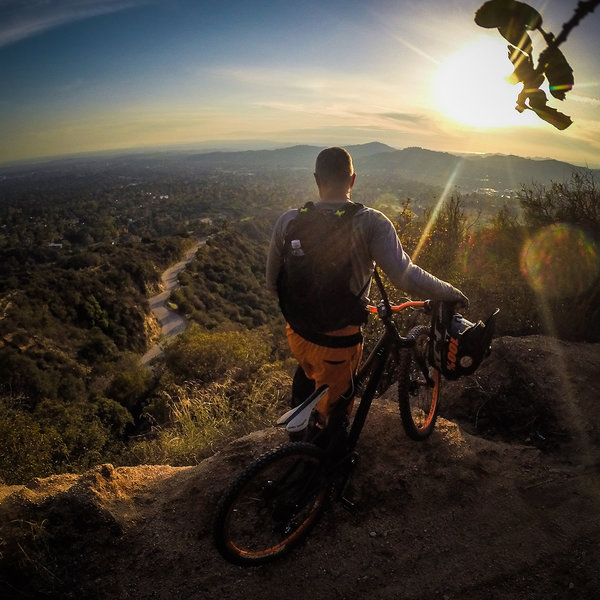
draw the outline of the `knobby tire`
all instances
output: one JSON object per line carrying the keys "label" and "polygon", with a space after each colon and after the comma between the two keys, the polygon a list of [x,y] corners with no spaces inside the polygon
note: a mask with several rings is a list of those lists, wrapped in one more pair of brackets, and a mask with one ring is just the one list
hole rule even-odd
{"label": "knobby tire", "polygon": [[294,442],[279,447],[261,456],[247,467],[230,485],[221,498],[217,506],[214,523],[213,536],[218,551],[227,561],[244,566],[259,565],[283,556],[304,540],[321,515],[330,495],[331,481],[326,475],[323,465],[323,451],[312,443]]}
{"label": "knobby tire", "polygon": [[[413,347],[400,349],[398,363],[398,402],[403,426],[406,433],[412,440],[423,441],[430,436],[435,426],[439,407],[439,399],[441,378],[439,372],[427,364],[427,347],[429,340],[430,328],[426,326],[416,326],[409,332],[408,337],[416,339]],[[432,387],[429,383],[423,372],[421,364],[424,360],[427,365],[427,369],[430,379],[434,381]]]}

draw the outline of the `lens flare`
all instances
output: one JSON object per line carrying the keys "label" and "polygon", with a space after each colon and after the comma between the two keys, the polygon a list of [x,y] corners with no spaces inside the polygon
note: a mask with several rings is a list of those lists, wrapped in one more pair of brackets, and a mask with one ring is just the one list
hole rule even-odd
{"label": "lens flare", "polygon": [[450,195],[453,184],[463,164],[464,159],[459,161],[450,176],[440,197],[435,205],[418,243],[411,257],[412,262],[416,262],[433,226],[434,226],[440,211],[447,197]]}
{"label": "lens flare", "polygon": [[596,279],[600,271],[600,255],[598,245],[579,228],[565,224],[554,224],[539,231],[529,240],[521,252],[520,263],[521,271],[536,292],[548,298],[562,298],[573,297],[586,291]]}

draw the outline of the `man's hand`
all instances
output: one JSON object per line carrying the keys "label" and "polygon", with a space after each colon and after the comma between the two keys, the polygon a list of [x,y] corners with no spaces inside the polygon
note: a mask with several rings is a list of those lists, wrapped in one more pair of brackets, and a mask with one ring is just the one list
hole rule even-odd
{"label": "man's hand", "polygon": [[458,292],[459,298],[455,300],[458,308],[462,308],[466,310],[469,308],[469,301],[468,297],[459,290],[455,290]]}

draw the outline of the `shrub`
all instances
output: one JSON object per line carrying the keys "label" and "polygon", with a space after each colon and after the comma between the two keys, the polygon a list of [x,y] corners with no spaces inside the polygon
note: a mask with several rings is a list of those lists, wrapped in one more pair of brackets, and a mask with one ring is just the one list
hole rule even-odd
{"label": "shrub", "polygon": [[132,444],[130,452],[130,461],[136,464],[169,464],[175,466],[196,464],[228,441],[273,423],[282,410],[291,381],[288,374],[276,367],[268,366],[259,371],[259,377],[243,385],[229,379],[204,385],[197,381],[171,387],[162,393],[162,399],[166,404],[170,413],[169,426],[158,428],[155,437]]}
{"label": "shrub", "polygon": [[205,383],[218,381],[235,371],[237,380],[243,378],[254,372],[267,362],[271,353],[271,342],[269,332],[264,328],[252,330],[217,332],[201,330],[195,323],[166,348],[165,354],[166,364],[179,381],[188,380],[196,380]]}
{"label": "shrub", "polygon": [[52,428],[45,429],[31,417],[29,413],[11,409],[4,406],[0,418],[0,479],[7,484],[21,484],[26,482],[34,476],[41,477],[47,476],[53,473],[56,467],[56,463],[62,461],[66,453],[66,448],[59,434]]}

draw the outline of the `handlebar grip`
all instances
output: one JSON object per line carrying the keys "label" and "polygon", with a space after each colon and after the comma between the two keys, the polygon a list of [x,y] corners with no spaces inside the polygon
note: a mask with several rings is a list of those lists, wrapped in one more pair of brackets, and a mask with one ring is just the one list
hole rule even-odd
{"label": "handlebar grip", "polygon": [[[390,309],[395,312],[403,310],[407,308],[423,308],[427,313],[430,309],[431,302],[429,299],[424,301],[408,301],[403,303],[399,305],[391,305]],[[376,314],[378,313],[378,306],[368,305],[365,307],[368,312]]]}

